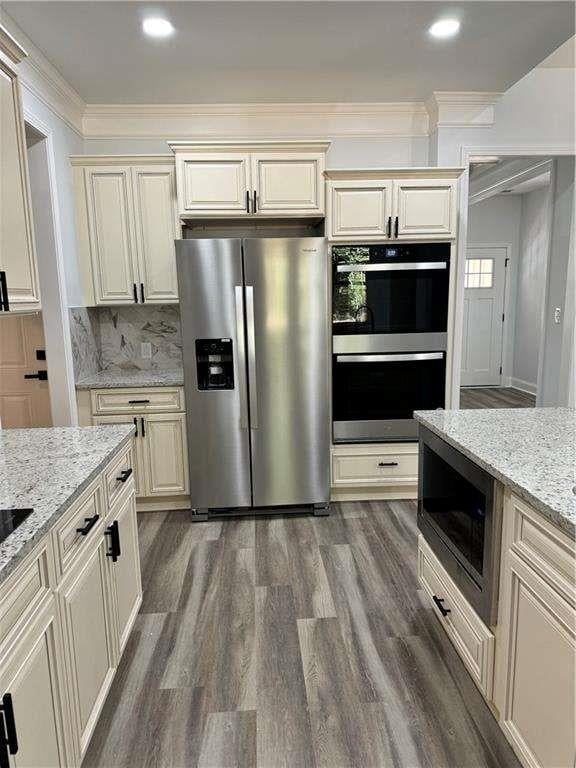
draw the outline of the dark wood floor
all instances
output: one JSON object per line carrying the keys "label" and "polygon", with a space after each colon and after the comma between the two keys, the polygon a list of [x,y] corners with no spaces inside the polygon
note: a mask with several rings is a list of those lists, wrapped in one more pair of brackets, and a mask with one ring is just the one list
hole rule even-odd
{"label": "dark wood floor", "polygon": [[489,408],[526,408],[535,407],[536,398],[532,395],[511,387],[466,387],[460,389],[460,409],[466,409]]}
{"label": "dark wood floor", "polygon": [[83,766],[177,767],[344,768],[519,768],[499,728],[417,587],[415,506],[413,502],[335,504],[333,516],[244,519],[192,524],[184,512],[142,514],[139,521],[144,591],[143,605]]}

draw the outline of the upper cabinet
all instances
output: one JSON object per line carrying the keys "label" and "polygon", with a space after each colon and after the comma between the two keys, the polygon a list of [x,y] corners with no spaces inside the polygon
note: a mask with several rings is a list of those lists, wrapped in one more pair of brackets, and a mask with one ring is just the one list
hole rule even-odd
{"label": "upper cabinet", "polygon": [[0,25],[0,246],[0,311],[27,311],[40,309],[40,294],[33,231],[23,116],[16,66],[26,54],[8,33]]}
{"label": "upper cabinet", "polygon": [[130,158],[106,157],[76,157],[71,160],[74,167],[79,251],[82,265],[87,304],[170,303],[178,300],[174,241],[181,236],[177,215],[176,200],[175,169],[169,157]]}
{"label": "upper cabinet", "polygon": [[457,185],[462,169],[448,168],[424,168],[420,169],[378,169],[362,171],[327,171],[327,219],[326,232],[329,239],[335,242],[423,239],[451,239],[457,236]]}
{"label": "upper cabinet", "polygon": [[170,147],[175,151],[179,215],[183,218],[304,217],[322,217],[324,213],[324,179],[325,155],[329,142],[291,142],[237,143],[171,142]]}

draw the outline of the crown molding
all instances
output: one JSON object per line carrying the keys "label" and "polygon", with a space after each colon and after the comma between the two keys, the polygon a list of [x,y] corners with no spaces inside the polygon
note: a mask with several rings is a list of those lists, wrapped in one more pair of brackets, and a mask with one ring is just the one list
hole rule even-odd
{"label": "crown molding", "polygon": [[0,22],[0,52],[6,56],[12,63],[17,64],[29,55],[27,52],[19,43],[11,33]]}
{"label": "crown molding", "polygon": [[86,104],[80,96],[17,25],[6,13],[2,12],[1,18],[4,29],[13,40],[18,39],[17,47],[25,46],[28,53],[27,58],[21,61],[18,67],[18,78],[23,89],[38,99],[74,131],[82,137],[82,120]]}
{"label": "crown molding", "polygon": [[429,116],[431,132],[439,127],[491,127],[494,123],[495,111],[494,107],[502,94],[498,92],[458,92],[436,91],[432,95],[425,105]]}
{"label": "crown molding", "polygon": [[217,104],[118,105],[88,104],[84,113],[83,130],[86,138],[116,139],[121,138],[164,139],[168,136],[179,136],[181,141],[213,137],[237,139],[274,138],[281,140],[304,136],[312,139],[329,137],[411,137],[428,135],[428,116],[424,104],[417,102],[398,103],[345,104],[335,103]]}
{"label": "crown molding", "polygon": [[325,169],[324,174],[325,178],[335,181],[344,181],[375,180],[401,178],[452,179],[458,179],[464,171],[464,167],[423,166],[423,167],[412,166],[408,168],[396,167],[353,169]]}
{"label": "crown molding", "polygon": [[167,144],[174,153],[183,152],[189,153],[198,152],[226,152],[239,149],[247,152],[258,151],[282,152],[298,150],[306,152],[325,153],[332,142],[324,140],[294,139],[281,141],[275,140],[193,140],[168,140]]}

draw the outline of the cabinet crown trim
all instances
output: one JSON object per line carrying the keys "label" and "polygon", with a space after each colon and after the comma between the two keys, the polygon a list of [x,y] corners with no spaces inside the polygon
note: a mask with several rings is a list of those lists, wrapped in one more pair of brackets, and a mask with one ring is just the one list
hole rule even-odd
{"label": "cabinet crown trim", "polygon": [[165,154],[156,154],[152,155],[148,154],[112,155],[70,155],[70,161],[72,166],[122,166],[161,165],[175,165],[174,154],[167,153]]}
{"label": "cabinet crown trim", "polygon": [[210,140],[200,141],[178,140],[168,140],[168,145],[174,153],[183,152],[229,152],[235,150],[251,152],[267,151],[280,152],[284,151],[291,152],[295,150],[306,152],[326,152],[332,142],[328,140],[261,140],[256,141],[252,140]]}
{"label": "cabinet crown trim", "polygon": [[457,179],[464,172],[465,168],[461,167],[411,167],[407,168],[394,167],[390,168],[337,169],[325,169],[324,174],[328,180],[369,180],[392,179]]}
{"label": "cabinet crown trim", "polygon": [[8,31],[5,27],[0,24],[0,51],[13,63],[17,64],[29,55],[27,52]]}

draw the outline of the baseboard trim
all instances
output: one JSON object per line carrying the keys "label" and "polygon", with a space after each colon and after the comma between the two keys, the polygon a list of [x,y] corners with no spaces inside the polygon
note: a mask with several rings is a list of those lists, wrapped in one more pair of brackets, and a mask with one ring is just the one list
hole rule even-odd
{"label": "baseboard trim", "polygon": [[510,377],[510,387],[517,389],[521,391],[535,396],[537,393],[537,384],[525,381],[521,379],[513,377]]}
{"label": "baseboard trim", "polygon": [[164,497],[151,499],[143,497],[136,499],[136,512],[152,512],[190,509],[191,505],[189,497]]}
{"label": "baseboard trim", "polygon": [[347,487],[349,488],[335,487],[331,487],[331,501],[337,502],[342,501],[403,500],[412,500],[417,499],[417,485],[410,485],[399,487]]}

